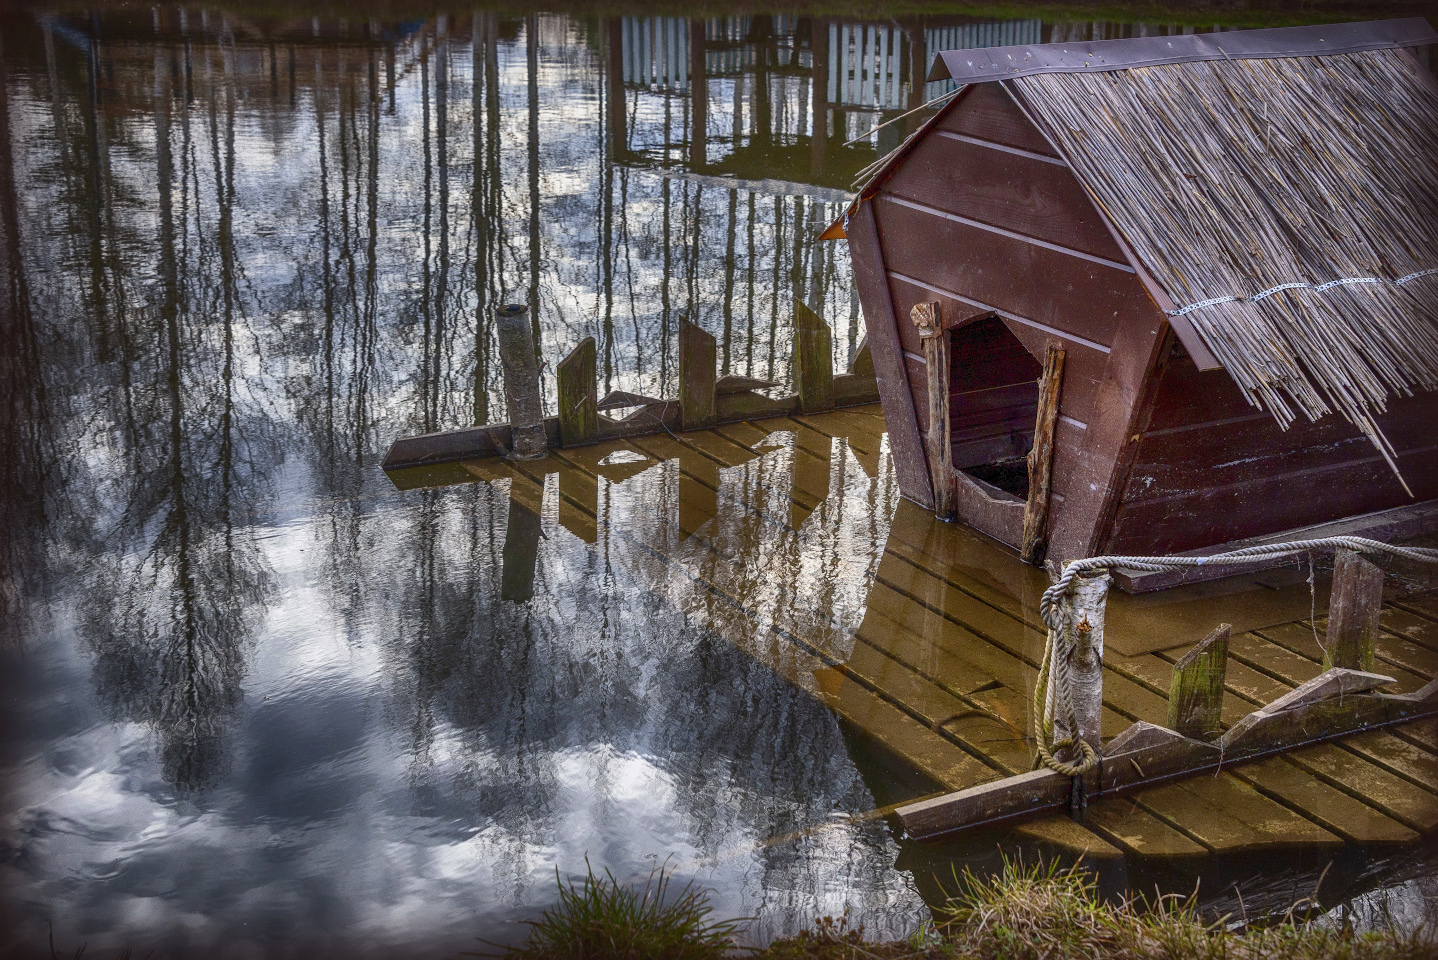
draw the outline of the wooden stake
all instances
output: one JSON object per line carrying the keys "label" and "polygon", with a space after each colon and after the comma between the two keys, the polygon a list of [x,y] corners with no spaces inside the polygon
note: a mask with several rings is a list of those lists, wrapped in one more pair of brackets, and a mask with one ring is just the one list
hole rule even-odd
{"label": "wooden stake", "polygon": [[802,413],[815,413],[831,410],[835,407],[832,343],[832,334],[827,324],[810,308],[796,300],[794,306],[795,336],[795,379]]}
{"label": "wooden stake", "polygon": [[942,327],[940,302],[934,301],[916,304],[911,311],[911,320],[918,327],[925,351],[929,420],[929,429],[925,439],[936,514],[940,519],[952,520],[956,512],[956,495],[950,424],[949,383],[949,332]]}
{"label": "wooden stake", "polygon": [[1188,738],[1208,741],[1221,734],[1221,716],[1231,624],[1222,624],[1176,662],[1172,670],[1167,723],[1169,728]]}
{"label": "wooden stake", "polygon": [[510,455],[518,459],[536,459],[546,456],[547,446],[535,345],[527,305],[512,304],[499,307],[496,311],[496,329],[502,364],[506,401],[511,432]]}
{"label": "wooden stake", "polygon": [[1055,429],[1058,415],[1065,351],[1051,345],[1046,352],[1043,373],[1040,381],[1035,433],[1032,448],[1028,455],[1029,488],[1024,517],[1020,556],[1025,563],[1039,563],[1045,553]]}
{"label": "wooden stake", "polygon": [[596,344],[593,337],[584,339],[556,368],[558,403],[558,416],[561,446],[568,447],[595,442],[597,438],[598,422],[596,375]]}
{"label": "wooden stake", "polygon": [[681,427],[685,431],[707,428],[715,423],[716,371],[716,338],[683,317],[680,322],[679,361],[680,396],[679,400]]}
{"label": "wooden stake", "polygon": [[1375,643],[1379,629],[1383,584],[1383,571],[1353,551],[1341,548],[1336,555],[1325,648],[1324,669],[1335,667],[1373,672],[1375,660]]}

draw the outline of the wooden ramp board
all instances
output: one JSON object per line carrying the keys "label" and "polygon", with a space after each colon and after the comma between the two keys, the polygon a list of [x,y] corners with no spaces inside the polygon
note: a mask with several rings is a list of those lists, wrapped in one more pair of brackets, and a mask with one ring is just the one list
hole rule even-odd
{"label": "wooden ramp board", "polygon": [[[400,488],[478,480],[508,482],[511,501],[610,557],[628,590],[652,593],[830,705],[838,715],[925,781],[952,790],[1028,770],[1033,747],[1029,697],[1043,641],[1035,611],[1047,578],[983,537],[902,503],[893,517],[882,552],[852,549],[858,526],[883,529],[889,504],[880,492],[892,479],[882,455],[882,420],[858,407],[849,411],[723,425],[710,431],[609,441],[522,463],[494,460],[392,475]],[[1399,845],[1438,829],[1438,722],[1422,721],[1309,748],[1092,804],[1081,823],[1050,816],[1009,834],[1096,856],[1189,857],[1343,844]],[[1149,596],[1111,621],[1111,630],[1185,630],[1196,639],[1218,620],[1235,621],[1221,718],[1224,727],[1320,673],[1324,605],[1302,595],[1301,610],[1250,605],[1243,592],[1208,583],[1166,605]],[[1104,736],[1113,736],[1135,721],[1165,723],[1170,672],[1181,651],[1166,640],[1152,652],[1110,644],[1105,673]],[[1414,690],[1438,673],[1438,603],[1418,598],[1384,606],[1377,669],[1397,679],[1396,690]],[[795,559],[822,543],[824,563],[796,565]],[[842,468],[849,456],[866,469]]]}

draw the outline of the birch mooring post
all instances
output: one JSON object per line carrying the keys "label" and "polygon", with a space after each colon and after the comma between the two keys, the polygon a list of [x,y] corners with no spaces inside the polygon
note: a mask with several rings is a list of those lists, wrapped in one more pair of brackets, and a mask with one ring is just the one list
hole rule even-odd
{"label": "birch mooring post", "polygon": [[1222,732],[1221,717],[1231,625],[1221,624],[1175,663],[1172,673],[1166,726],[1186,737],[1197,740],[1212,740]]}
{"label": "birch mooring post", "polygon": [[924,346],[927,382],[929,427],[925,444],[934,498],[934,512],[940,519],[952,520],[956,513],[956,495],[950,424],[949,393],[949,335],[942,325],[940,302],[934,301],[916,304],[911,311],[911,320],[918,329]]}
{"label": "birch mooring post", "polygon": [[[1077,736],[1087,742],[1097,752],[1102,753],[1101,734],[1103,651],[1106,599],[1112,577],[1105,571],[1075,576],[1072,589],[1072,627],[1074,643],[1068,672],[1071,696],[1078,727]],[[1054,711],[1053,741],[1069,738],[1074,735],[1061,711]],[[1051,675],[1048,696],[1052,702],[1057,674],[1055,670]]]}
{"label": "birch mooring post", "polygon": [[500,306],[496,311],[496,329],[502,364],[507,410],[512,434],[510,455],[518,459],[536,459],[546,456],[547,446],[536,353],[528,307],[520,304]]}
{"label": "birch mooring post", "polygon": [[1370,672],[1374,671],[1376,639],[1378,635],[1382,601],[1383,573],[1381,569],[1352,550],[1341,549],[1336,553],[1325,645],[1324,669],[1339,667]]}
{"label": "birch mooring post", "polygon": [[596,369],[596,343],[593,337],[587,337],[556,366],[556,382],[558,402],[558,416],[561,446],[567,447],[594,442],[597,438],[598,424]]}
{"label": "birch mooring post", "polygon": [[835,409],[832,334],[826,322],[804,304],[796,300],[794,306],[795,313],[794,350],[795,380],[800,409],[804,413],[816,413]]}
{"label": "birch mooring post", "polygon": [[1025,563],[1040,563],[1045,552],[1055,430],[1057,422],[1065,352],[1061,347],[1049,346],[1046,352],[1039,390],[1035,435],[1027,460],[1029,484],[1024,514],[1020,556]]}
{"label": "birch mooring post", "polygon": [[679,336],[679,401],[681,428],[686,431],[706,428],[713,425],[716,419],[716,367],[717,351],[714,337],[686,318],[681,318]]}

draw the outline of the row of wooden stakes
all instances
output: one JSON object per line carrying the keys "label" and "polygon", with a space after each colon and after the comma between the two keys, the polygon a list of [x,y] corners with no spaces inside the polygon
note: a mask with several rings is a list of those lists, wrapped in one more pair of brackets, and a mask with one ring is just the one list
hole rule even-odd
{"label": "row of wooden stakes", "polygon": [[703,429],[722,423],[823,412],[842,407],[876,402],[880,398],[867,344],[858,347],[846,373],[834,374],[832,330],[812,309],[795,302],[793,379],[797,393],[775,398],[759,392],[780,384],[746,376],[718,374],[716,338],[685,318],[680,320],[678,343],[679,396],[675,399],[654,398],[626,391],[612,391],[600,398],[597,391],[595,339],[586,338],[556,366],[557,416],[544,417],[532,329],[526,307],[504,306],[495,313],[509,422],[400,438],[393,443],[382,466],[387,470],[495,456],[536,458],[550,449],[578,446],[611,439]]}
{"label": "row of wooden stakes", "polygon": [[1089,799],[1116,795],[1349,734],[1438,713],[1438,679],[1410,694],[1398,695],[1376,692],[1394,679],[1374,672],[1383,586],[1382,570],[1350,550],[1337,552],[1325,644],[1324,673],[1221,730],[1220,724],[1231,626],[1222,624],[1174,664],[1166,727],[1139,721],[1102,746],[1097,732],[1101,710],[1102,594],[1096,610],[1083,612],[1090,626],[1089,641],[1097,648],[1096,671],[1090,682],[1081,677],[1072,687],[1081,734],[1103,759],[1077,786],[1072,779],[1046,767],[900,807],[896,812],[909,835],[926,838],[1073,808],[1076,787]]}

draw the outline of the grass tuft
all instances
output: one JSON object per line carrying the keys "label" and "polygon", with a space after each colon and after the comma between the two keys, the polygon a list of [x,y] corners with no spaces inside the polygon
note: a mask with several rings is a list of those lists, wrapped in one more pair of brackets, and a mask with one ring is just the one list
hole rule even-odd
{"label": "grass tuft", "polygon": [[1291,913],[1280,922],[1263,928],[1230,929],[1226,918],[1205,922],[1195,900],[1167,897],[1107,902],[1099,898],[1092,878],[1078,866],[1061,870],[1056,864],[1027,866],[1008,860],[999,874],[988,878],[967,871],[957,879],[957,893],[948,900],[943,923],[925,926],[906,941],[883,943],[863,942],[859,937],[839,935],[832,921],[820,921],[815,930],[776,942],[757,956],[766,960],[976,960],[1427,960],[1438,954],[1431,930],[1403,931],[1391,929],[1365,933],[1305,923]]}
{"label": "grass tuft", "polygon": [[740,920],[712,921],[707,896],[690,881],[677,891],[671,889],[672,877],[661,864],[652,871],[642,889],[620,885],[607,868],[602,877],[596,876],[586,858],[586,875],[581,886],[558,879],[560,903],[544,913],[539,921],[528,921],[532,929],[527,943],[503,954],[515,960],[675,960],[716,960],[731,951]]}

